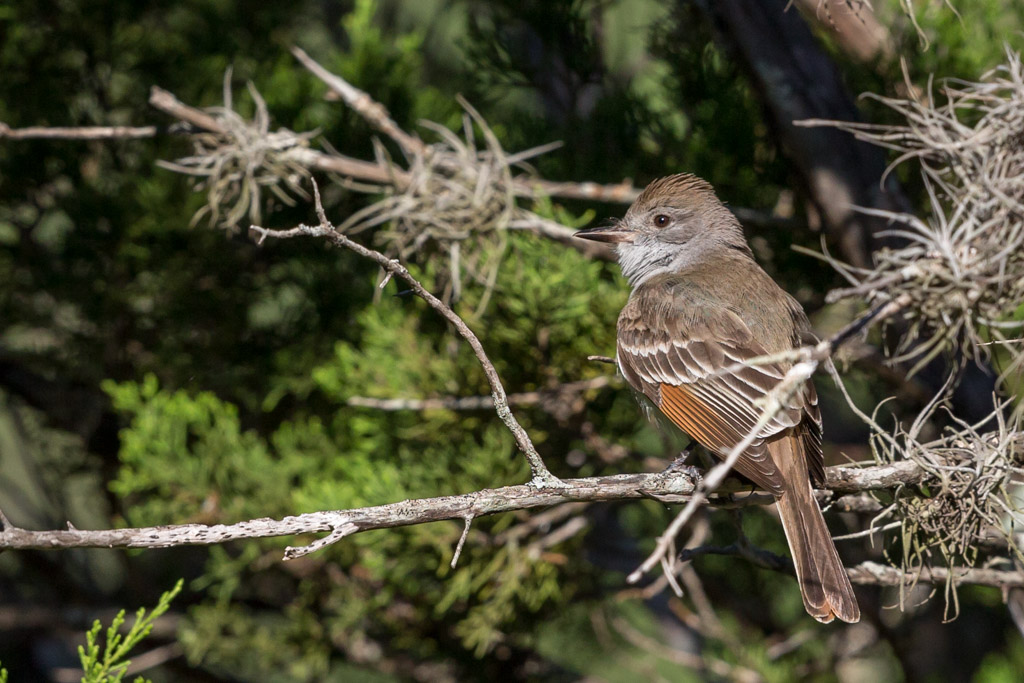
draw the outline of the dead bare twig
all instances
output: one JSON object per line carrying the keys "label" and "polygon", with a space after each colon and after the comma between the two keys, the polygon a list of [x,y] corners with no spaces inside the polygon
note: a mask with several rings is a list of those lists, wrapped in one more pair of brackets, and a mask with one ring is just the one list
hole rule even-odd
{"label": "dead bare twig", "polygon": [[249,122],[235,111],[232,105],[231,72],[228,68],[224,78],[224,106],[207,110],[202,121],[215,124],[218,131],[192,134],[193,154],[173,162],[159,161],[161,167],[198,178],[194,189],[207,192],[207,204],[192,218],[195,223],[207,215],[211,223],[232,231],[247,214],[255,221],[261,220],[264,189],[286,205],[294,205],[293,196],[308,197],[300,185],[309,175],[308,168],[298,161],[295,151],[308,147],[308,141],[316,133],[296,133],[283,128],[271,133],[269,112],[264,101],[252,83],[247,86],[256,108],[255,118]]}
{"label": "dead bare twig", "polygon": [[269,237],[284,239],[301,236],[322,237],[337,246],[345,248],[377,263],[385,272],[402,280],[421,298],[453,325],[458,332],[468,343],[479,361],[490,386],[496,412],[512,434],[519,448],[528,460],[533,477],[532,484],[539,488],[563,486],[562,482],[550,472],[537,452],[529,436],[513,415],[508,404],[508,398],[497,372],[476,335],[462,319],[446,304],[431,293],[397,260],[389,258],[382,253],[359,244],[337,231],[326,217],[320,198],[319,190],[314,180],[313,185],[315,206],[319,224],[314,226],[301,225],[289,230],[270,230],[254,225],[249,229],[259,235],[259,244]]}
{"label": "dead bare twig", "polygon": [[[447,397],[422,399],[400,398],[379,398],[354,396],[347,399],[348,405],[388,411],[415,410],[473,410],[490,409],[494,407],[494,399],[490,396]],[[602,388],[610,385],[615,378],[609,376],[600,376],[594,378],[567,383],[548,389],[508,394],[508,405],[533,405],[568,395],[580,393]]]}
{"label": "dead bare twig", "polygon": [[27,127],[15,129],[0,121],[0,139],[23,140],[33,139],[68,140],[100,140],[123,139],[139,139],[153,137],[157,134],[156,126],[135,127],[121,126],[65,127]]}
{"label": "dead bare twig", "polygon": [[394,121],[387,110],[366,93],[353,86],[340,77],[333,74],[309,57],[307,53],[297,46],[292,46],[291,52],[301,64],[319,78],[351,108],[376,128],[387,135],[397,143],[409,157],[424,155],[427,151],[426,145],[418,138],[403,131]]}

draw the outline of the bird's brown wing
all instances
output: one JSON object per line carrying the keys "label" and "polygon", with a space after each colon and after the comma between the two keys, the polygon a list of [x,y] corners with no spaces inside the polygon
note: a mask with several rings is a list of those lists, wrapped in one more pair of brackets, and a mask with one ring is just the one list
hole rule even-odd
{"label": "bird's brown wing", "polygon": [[803,388],[803,409],[807,416],[801,425],[801,435],[807,459],[807,465],[812,484],[819,487],[824,485],[826,480],[823,455],[821,426],[822,422],[816,390],[812,382],[808,381]]}
{"label": "bird's brown wing", "polygon": [[[619,318],[617,351],[618,363],[628,383],[644,394],[675,424],[714,454],[724,457],[755,428],[763,409],[758,404],[784,376],[783,369],[775,363],[741,366],[722,372],[727,368],[760,356],[768,355],[739,317],[726,309],[703,309],[675,315],[643,315],[640,304],[631,300]],[[820,424],[817,417],[817,399],[812,386],[797,395],[759,431],[756,439],[739,459],[734,469],[758,485],[778,495],[784,493],[784,479],[765,448],[765,440],[789,428],[800,426],[804,434],[812,477],[821,471]]]}

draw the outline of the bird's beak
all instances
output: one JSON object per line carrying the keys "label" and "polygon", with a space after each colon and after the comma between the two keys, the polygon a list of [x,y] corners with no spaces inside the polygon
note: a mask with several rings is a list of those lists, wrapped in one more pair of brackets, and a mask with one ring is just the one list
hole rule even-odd
{"label": "bird's beak", "polygon": [[576,232],[573,236],[598,242],[613,243],[624,243],[633,242],[636,236],[635,232],[627,228],[621,220],[613,224],[585,229]]}

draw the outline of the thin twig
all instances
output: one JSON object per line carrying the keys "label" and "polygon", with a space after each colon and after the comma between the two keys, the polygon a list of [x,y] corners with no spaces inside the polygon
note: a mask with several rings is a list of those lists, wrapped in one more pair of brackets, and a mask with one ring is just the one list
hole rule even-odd
{"label": "thin twig", "polygon": [[885,525],[881,527],[876,527],[872,526],[866,529],[851,533],[831,537],[833,541],[850,540],[874,535],[898,528],[902,525],[902,521],[897,521]]}
{"label": "thin twig", "polygon": [[315,226],[300,225],[289,230],[270,230],[257,226],[251,226],[251,230],[260,235],[258,242],[262,243],[267,236],[282,239],[302,236],[321,237],[336,245],[350,250],[363,257],[374,261],[386,271],[407,283],[415,294],[421,298],[452,324],[463,338],[467,341],[479,361],[490,386],[496,412],[514,437],[519,448],[528,460],[533,477],[532,483],[539,487],[557,487],[562,485],[559,479],[550,473],[525,430],[516,419],[510,410],[507,396],[497,372],[476,335],[453,309],[424,288],[420,282],[397,260],[389,258],[382,253],[359,244],[337,231],[326,217],[320,198],[318,187],[314,180],[313,184],[316,210],[320,223]]}
{"label": "thin twig", "polygon": [[569,517],[580,515],[589,503],[585,502],[563,504],[549,510],[526,516],[524,521],[498,534],[491,539],[492,543],[499,546],[518,541],[539,530],[547,528],[554,524],[562,521]]}
{"label": "thin twig", "polygon": [[[420,399],[391,398],[387,399],[355,396],[347,399],[346,403],[351,406],[371,408],[385,411],[470,410],[493,409],[494,401],[492,396],[447,397]],[[614,378],[610,376],[601,376],[590,379],[566,383],[553,388],[528,392],[510,393],[507,398],[509,405],[533,405],[568,395],[603,388],[609,385]]]}
{"label": "thin twig", "polygon": [[590,521],[586,516],[576,515],[560,526],[527,545],[527,555],[535,559],[540,557],[543,551],[572,538],[590,525]]}
{"label": "thin twig", "polygon": [[450,568],[455,569],[469,534],[474,517],[471,515],[467,515],[464,519],[464,527],[450,563]]}
{"label": "thin twig", "polygon": [[408,156],[422,155],[428,151],[422,140],[403,131],[392,118],[386,108],[365,92],[353,86],[340,77],[333,74],[309,57],[307,53],[297,46],[293,46],[291,52],[304,66],[322,81],[350,107],[379,130],[394,140]]}
{"label": "thin twig", "polygon": [[678,560],[684,562],[688,562],[696,558],[710,555],[736,557],[744,559],[760,567],[783,573],[794,574],[793,564],[790,558],[785,557],[764,549],[755,547],[745,542],[731,544],[727,546],[699,546],[683,550],[679,555]]}
{"label": "thin twig", "polygon": [[134,139],[154,137],[157,133],[157,126],[138,127],[118,126],[68,127],[35,127],[13,128],[0,121],[0,139],[22,140],[33,139],[95,140],[116,139]]}

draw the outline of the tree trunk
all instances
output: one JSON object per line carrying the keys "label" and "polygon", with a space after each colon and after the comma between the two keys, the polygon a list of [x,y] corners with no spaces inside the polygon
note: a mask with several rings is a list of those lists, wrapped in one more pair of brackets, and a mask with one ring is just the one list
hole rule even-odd
{"label": "tree trunk", "polygon": [[835,65],[823,51],[801,15],[795,10],[786,10],[787,0],[717,0],[698,3],[715,27],[721,39],[745,67],[766,109],[766,120],[775,130],[781,147],[803,179],[811,200],[820,213],[826,232],[838,246],[845,260],[857,266],[869,266],[877,232],[886,228],[886,221],[854,212],[854,206],[904,211],[909,205],[893,178],[882,188],[879,181],[886,166],[883,150],[856,140],[848,133],[826,127],[808,128],[795,126],[796,121],[812,118],[860,121],[859,113]]}

